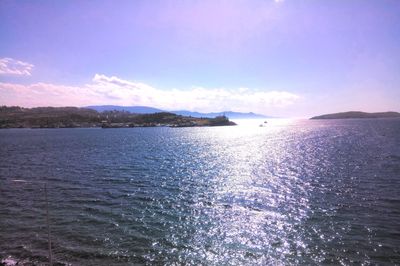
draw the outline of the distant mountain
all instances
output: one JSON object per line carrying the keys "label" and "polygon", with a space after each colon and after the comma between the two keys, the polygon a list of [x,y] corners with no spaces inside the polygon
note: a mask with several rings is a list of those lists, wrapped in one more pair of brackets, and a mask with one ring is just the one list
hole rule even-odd
{"label": "distant mountain", "polygon": [[170,111],[173,113],[180,115],[196,117],[201,118],[199,117],[211,118],[224,115],[230,119],[256,119],[256,118],[260,119],[267,118],[272,118],[270,117],[259,114],[256,114],[252,112],[246,113],[236,112],[230,111],[222,112],[218,112],[204,113],[181,110],[182,111]]}
{"label": "distant mountain", "polygon": [[126,111],[131,113],[144,114],[151,114],[155,113],[164,112],[164,110],[159,109],[151,107],[143,106],[125,106],[105,105],[101,105],[99,106],[87,106],[86,108],[92,109],[98,111],[98,112],[111,111]]}
{"label": "distant mountain", "polygon": [[399,117],[400,119],[400,113],[396,112],[383,112],[369,113],[358,111],[351,111],[347,112],[343,112],[339,113],[327,114],[310,118],[311,119],[341,119],[360,118],[392,118]]}
{"label": "distant mountain", "polygon": [[[256,114],[252,112],[247,113],[235,112],[231,111],[221,112],[217,112],[205,113],[195,112],[184,110],[177,111],[167,111],[178,115],[189,116],[197,118],[212,118],[224,115],[230,119],[255,119],[272,118],[269,116],[265,116],[260,114]],[[143,106],[126,106],[104,105],[99,106],[87,106],[86,108],[95,110],[99,112],[110,111],[116,110],[117,111],[125,111],[133,113],[144,114],[150,114],[162,112],[166,112],[163,110],[151,107]]]}

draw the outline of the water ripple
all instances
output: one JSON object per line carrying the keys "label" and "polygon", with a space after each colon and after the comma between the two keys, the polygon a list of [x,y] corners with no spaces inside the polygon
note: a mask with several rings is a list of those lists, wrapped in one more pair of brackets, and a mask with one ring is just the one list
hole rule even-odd
{"label": "water ripple", "polygon": [[397,120],[317,121],[300,121],[272,122],[265,127],[167,128],[27,130],[0,130],[0,258],[11,256],[39,263],[46,261],[47,250],[43,188],[40,184],[17,184],[10,181],[14,178],[48,182],[54,255],[59,263],[78,265],[124,265],[128,264],[207,265],[368,264],[400,264],[400,197],[400,125]]}

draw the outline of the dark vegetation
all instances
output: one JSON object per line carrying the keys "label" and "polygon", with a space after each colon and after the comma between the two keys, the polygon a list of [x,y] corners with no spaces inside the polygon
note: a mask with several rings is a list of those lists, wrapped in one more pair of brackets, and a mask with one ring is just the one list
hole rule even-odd
{"label": "dark vegetation", "polygon": [[82,127],[101,127],[105,128],[114,127],[137,127],[160,126],[180,127],[199,126],[215,126],[236,125],[232,122],[227,117],[221,116],[214,118],[196,118],[187,116],[177,115],[172,113],[164,112],[149,114],[136,114],[125,111],[110,111],[98,112],[92,109],[72,107],[47,107],[29,108],[0,106],[0,128],[59,128]]}
{"label": "dark vegetation", "polygon": [[329,114],[318,116],[313,117],[310,119],[342,119],[361,118],[393,118],[400,117],[400,113],[396,112],[385,112],[369,113],[357,111],[351,111],[349,112],[345,112]]}

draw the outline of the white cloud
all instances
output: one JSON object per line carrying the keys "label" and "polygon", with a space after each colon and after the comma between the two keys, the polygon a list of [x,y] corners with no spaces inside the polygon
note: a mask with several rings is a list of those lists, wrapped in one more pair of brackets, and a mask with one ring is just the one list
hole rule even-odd
{"label": "white cloud", "polygon": [[12,75],[29,76],[31,75],[31,72],[34,66],[35,65],[25,62],[24,62],[10,58],[4,58],[0,59],[0,74]]}
{"label": "white cloud", "polygon": [[289,92],[276,90],[268,91],[254,90],[247,88],[242,88],[234,89],[193,87],[186,90],[179,89],[163,90],[158,89],[143,83],[124,80],[117,77],[96,74],[93,78],[91,83],[77,87],[40,83],[28,85],[24,85],[5,83],[0,83],[0,93],[1,99],[0,104],[28,106],[78,106],[107,104],[124,105],[140,105],[156,107],[167,110],[175,110],[182,109],[207,112],[212,111],[224,111],[229,110],[246,112],[251,111],[263,113],[269,112],[273,108],[283,108],[294,103],[299,99],[298,95]]}

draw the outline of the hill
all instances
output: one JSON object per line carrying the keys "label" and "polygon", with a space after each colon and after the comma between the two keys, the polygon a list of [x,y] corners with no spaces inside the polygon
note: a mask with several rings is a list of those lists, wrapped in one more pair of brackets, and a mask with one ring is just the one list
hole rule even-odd
{"label": "hill", "polygon": [[327,114],[310,118],[311,119],[342,119],[361,118],[393,118],[400,117],[400,113],[396,112],[382,112],[370,113],[358,111],[348,111],[350,112],[346,112]]}
{"label": "hill", "polygon": [[236,125],[226,117],[222,116],[214,118],[197,118],[179,115],[167,112],[159,112],[151,114],[134,114],[127,111],[108,111],[98,112],[92,109],[72,107],[47,107],[29,108],[0,106],[0,128],[60,128],[83,127],[101,127],[105,128],[128,127],[145,127],[160,126],[181,127],[204,126],[219,126]]}

